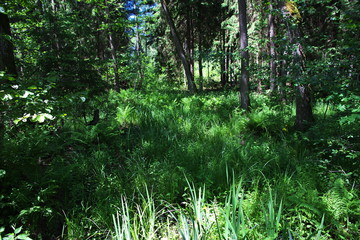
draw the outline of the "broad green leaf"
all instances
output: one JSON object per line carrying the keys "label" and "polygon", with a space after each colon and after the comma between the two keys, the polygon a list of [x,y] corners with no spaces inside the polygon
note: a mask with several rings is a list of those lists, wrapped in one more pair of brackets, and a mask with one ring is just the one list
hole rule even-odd
{"label": "broad green leaf", "polygon": [[45,121],[45,116],[43,114],[39,114],[37,115],[36,113],[34,116],[33,114],[32,121],[42,123]]}
{"label": "broad green leaf", "polygon": [[20,233],[22,229],[22,227],[18,227],[20,228],[16,228],[14,231],[14,232],[16,235]]}
{"label": "broad green leaf", "polygon": [[16,239],[23,240],[31,240],[31,238],[29,238],[27,234],[20,234],[16,236]]}
{"label": "broad green leaf", "polygon": [[26,91],[24,93],[21,97],[20,95],[21,98],[26,98],[30,95],[34,95],[35,94],[29,91],[24,90]]}

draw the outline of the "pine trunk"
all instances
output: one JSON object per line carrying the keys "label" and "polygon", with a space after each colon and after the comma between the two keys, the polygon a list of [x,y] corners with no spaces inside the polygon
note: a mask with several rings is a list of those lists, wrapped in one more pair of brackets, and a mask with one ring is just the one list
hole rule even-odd
{"label": "pine trunk", "polygon": [[240,41],[241,68],[240,91],[240,96],[241,108],[242,108],[248,111],[250,107],[249,88],[249,53],[247,48],[248,46],[247,22],[246,4],[246,0],[238,0],[239,14]]}

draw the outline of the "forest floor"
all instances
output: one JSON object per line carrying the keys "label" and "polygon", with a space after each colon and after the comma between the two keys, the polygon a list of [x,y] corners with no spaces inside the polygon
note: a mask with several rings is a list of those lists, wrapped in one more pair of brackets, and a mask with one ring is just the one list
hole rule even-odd
{"label": "forest floor", "polygon": [[[87,126],[80,112],[66,115],[63,125],[48,124],[26,125],[8,131],[1,153],[5,164],[1,168],[1,217],[0,226],[6,226],[6,231],[10,231],[9,223],[24,227],[18,233],[28,231],[32,239],[359,239],[360,216],[359,183],[360,130],[356,123],[341,124],[343,117],[334,104],[318,102],[313,106],[317,122],[306,132],[299,132],[294,129],[294,106],[280,104],[265,95],[252,94],[251,99],[252,109],[250,113],[243,112],[238,106],[238,92],[220,91],[192,95],[179,91],[159,91],[145,92],[125,90],[118,93],[111,92],[94,107],[100,109],[100,121],[94,126]],[[89,116],[94,109],[86,109]]]}

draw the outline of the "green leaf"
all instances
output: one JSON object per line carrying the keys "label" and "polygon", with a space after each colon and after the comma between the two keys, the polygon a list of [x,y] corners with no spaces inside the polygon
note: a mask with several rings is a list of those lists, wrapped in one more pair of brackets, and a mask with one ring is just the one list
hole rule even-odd
{"label": "green leaf", "polygon": [[42,123],[45,121],[45,116],[41,114],[37,115],[35,114],[32,119],[33,122],[37,122]]}
{"label": "green leaf", "polygon": [[16,239],[23,240],[30,240],[32,239],[28,237],[28,234],[21,234],[17,236],[16,235]]}
{"label": "green leaf", "polygon": [[[2,169],[0,169],[0,178],[4,176],[6,173],[6,171]],[[0,234],[2,231],[1,230],[3,227],[0,228]]]}
{"label": "green leaf", "polygon": [[16,228],[14,231],[15,235],[19,234],[21,232],[22,228],[23,227],[18,227],[20,228]]}
{"label": "green leaf", "polygon": [[33,95],[35,94],[29,91],[27,91],[25,90],[23,95],[19,97],[23,98],[27,98],[29,95]]}

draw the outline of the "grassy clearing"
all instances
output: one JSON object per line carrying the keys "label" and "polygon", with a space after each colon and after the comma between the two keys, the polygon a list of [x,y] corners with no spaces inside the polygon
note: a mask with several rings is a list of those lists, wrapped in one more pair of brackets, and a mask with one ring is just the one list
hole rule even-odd
{"label": "grassy clearing", "polygon": [[[3,150],[6,174],[2,176],[2,181],[10,192],[2,197],[2,206],[9,216],[16,216],[10,221],[26,226],[34,236],[45,239],[55,234],[64,239],[358,239],[359,217],[358,183],[359,177],[359,129],[354,125],[340,125],[335,106],[321,103],[314,106],[318,123],[306,133],[295,132],[292,127],[294,120],[294,107],[273,103],[271,99],[261,95],[252,95],[253,112],[246,114],[238,108],[238,96],[236,92],[218,92],[194,95],[178,92],[138,92],[127,90],[120,93],[110,93],[108,99],[101,110],[101,122],[95,126],[86,126],[77,119],[68,119],[62,128],[55,130],[48,126],[41,126],[11,133],[8,137]],[[41,231],[45,227],[49,233]]]}

